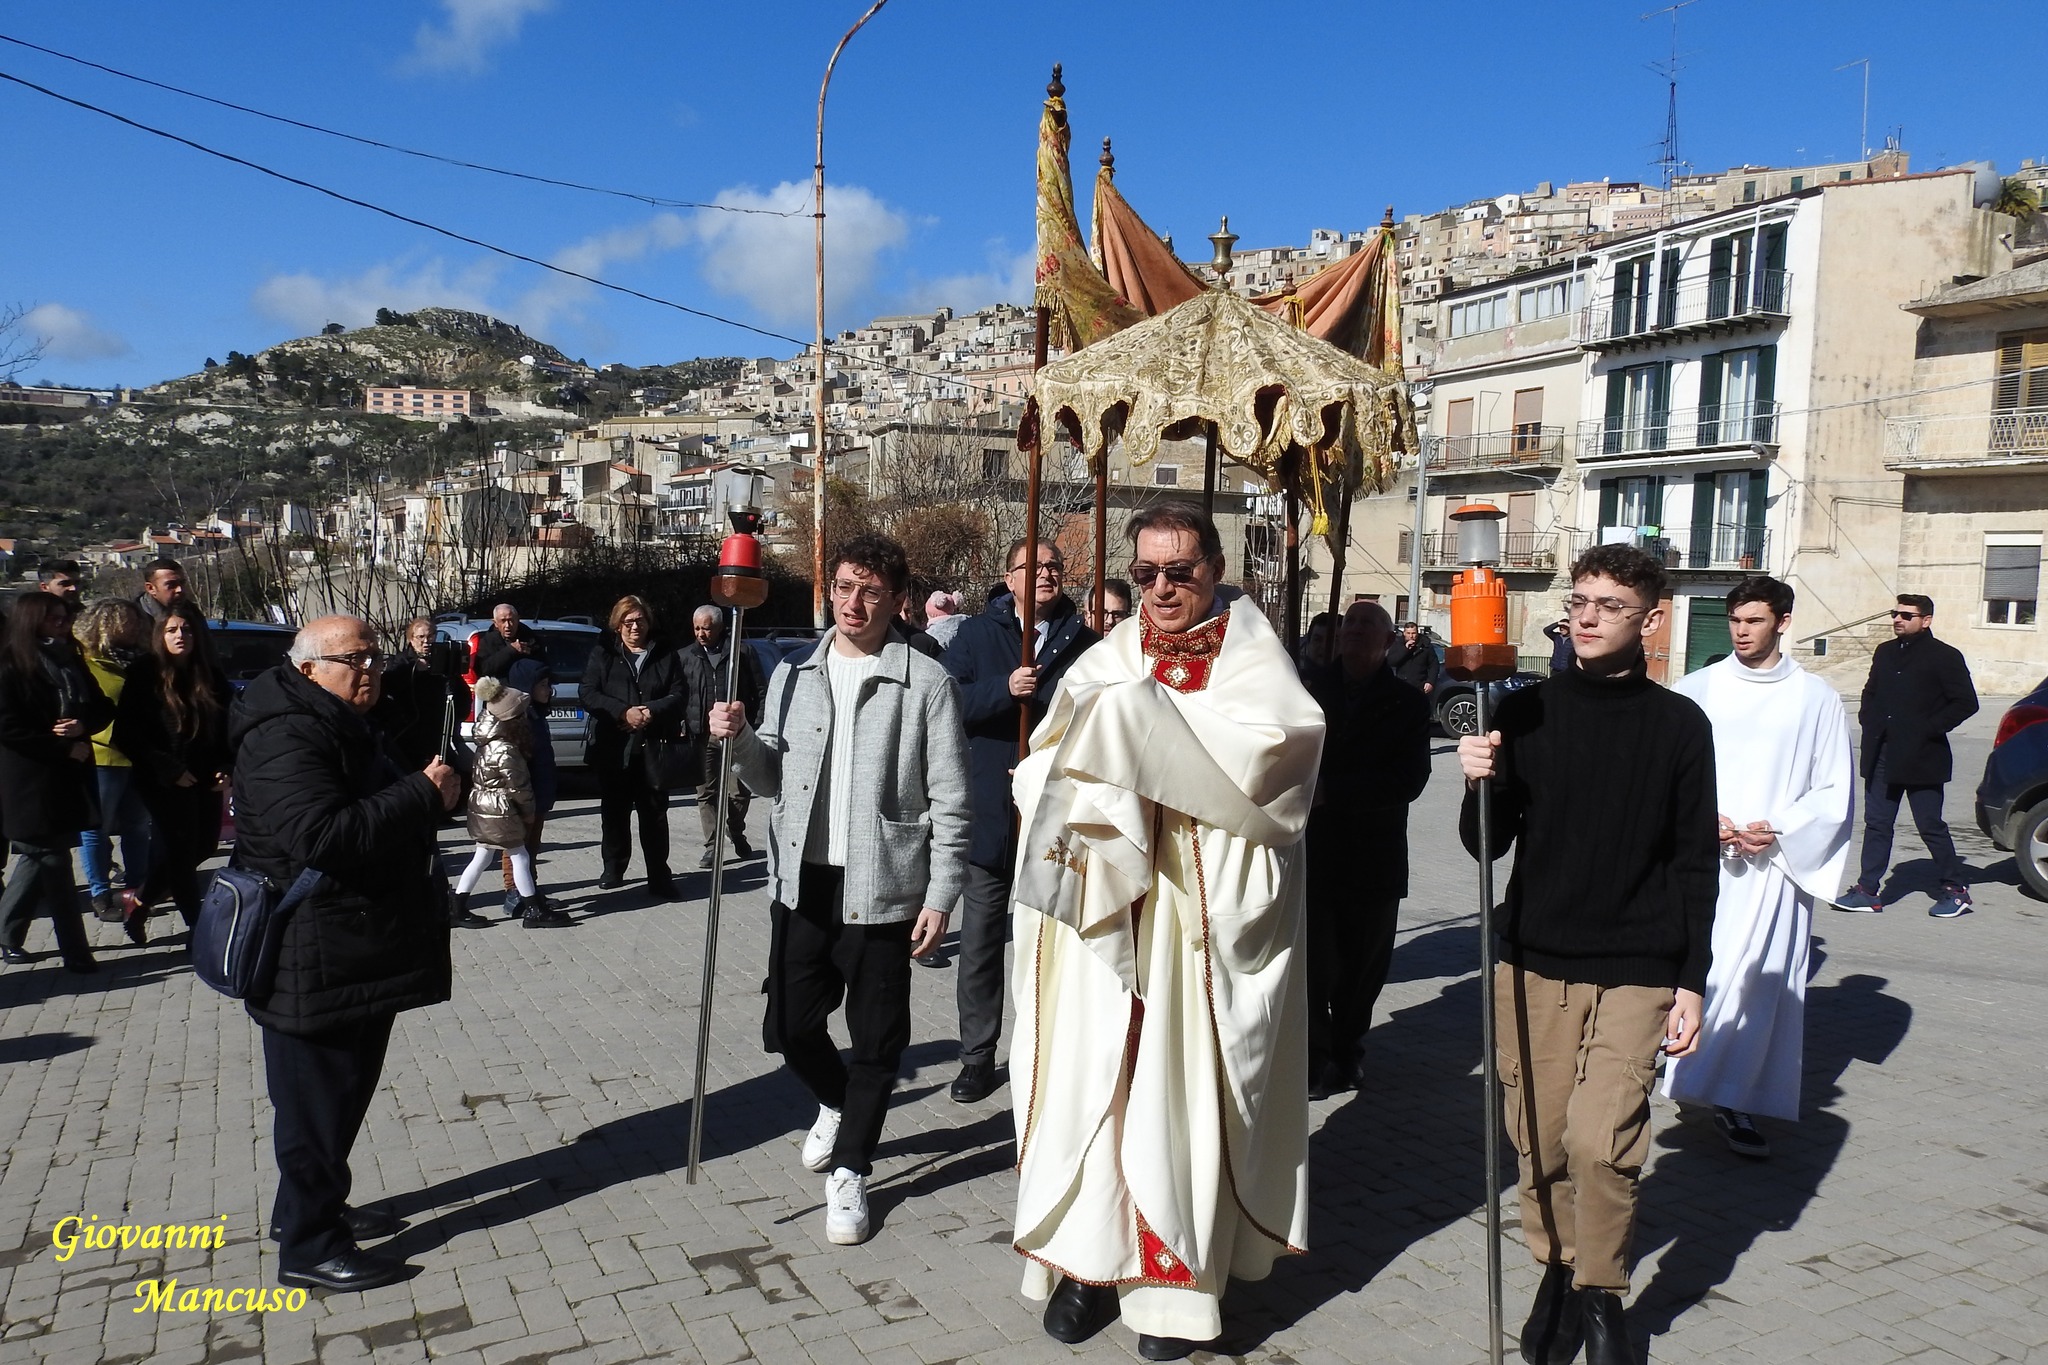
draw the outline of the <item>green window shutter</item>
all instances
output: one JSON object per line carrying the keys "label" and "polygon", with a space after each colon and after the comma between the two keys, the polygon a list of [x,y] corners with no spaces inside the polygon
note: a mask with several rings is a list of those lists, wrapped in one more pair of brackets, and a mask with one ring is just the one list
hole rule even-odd
{"label": "green window shutter", "polygon": [[1733,238],[1723,237],[1710,243],[1709,271],[1708,318],[1727,317],[1731,311],[1733,264]]}
{"label": "green window shutter", "polygon": [[1657,320],[1658,327],[1671,327],[1677,320],[1678,286],[1682,260],[1680,252],[1675,247],[1664,251],[1661,258]]}
{"label": "green window shutter", "polygon": [[1787,254],[1787,226],[1781,223],[1764,226],[1760,238],[1756,304],[1761,311],[1780,313],[1786,312],[1787,296],[1785,274]]}
{"label": "green window shutter", "polygon": [[1664,450],[1669,444],[1671,361],[1657,362],[1652,377],[1648,448]]}
{"label": "green window shutter", "polygon": [[1695,474],[1693,481],[1693,499],[1688,566],[1696,570],[1710,567],[1715,495],[1715,475],[1709,472]]}
{"label": "green window shutter", "polygon": [[1602,454],[1620,453],[1626,394],[1626,372],[1617,370],[1606,375],[1606,405],[1602,441]]}
{"label": "green window shutter", "polygon": [[1719,416],[1724,372],[1726,361],[1720,353],[1703,356],[1698,407],[1697,445],[1710,446],[1718,443],[1721,438]]}
{"label": "green window shutter", "polygon": [[1752,566],[1758,572],[1766,572],[1765,545],[1766,507],[1768,492],[1768,470],[1749,470],[1743,545],[1743,553],[1752,557]]}
{"label": "green window shutter", "polygon": [[1752,440],[1774,444],[1778,439],[1775,400],[1776,344],[1758,348],[1755,412],[1751,435]]}
{"label": "green window shutter", "polygon": [[1611,304],[1611,336],[1625,336],[1631,334],[1635,329],[1632,324],[1632,262],[1621,261],[1615,264],[1613,276]]}
{"label": "green window shutter", "polygon": [[1649,480],[1647,501],[1649,524],[1662,528],[1663,522],[1663,502],[1664,478],[1654,476]]}
{"label": "green window shutter", "polygon": [[1601,529],[1618,524],[1619,508],[1619,484],[1617,480],[1610,479],[1603,482],[1600,487],[1600,505],[1599,524]]}

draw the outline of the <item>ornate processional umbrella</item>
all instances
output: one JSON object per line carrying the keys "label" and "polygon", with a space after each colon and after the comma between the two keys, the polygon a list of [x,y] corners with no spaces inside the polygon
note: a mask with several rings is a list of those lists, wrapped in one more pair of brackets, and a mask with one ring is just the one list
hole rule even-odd
{"label": "ornate processional umbrella", "polygon": [[1362,485],[1383,488],[1403,436],[1404,396],[1398,378],[1305,332],[1232,293],[1211,289],[1039,369],[1019,444],[1035,445],[1046,422],[1064,431],[1094,462],[1104,459],[1110,441],[1118,439],[1130,464],[1145,465],[1157,455],[1161,441],[1210,433],[1226,458],[1258,474],[1289,499],[1286,639],[1299,635],[1299,546],[1294,511],[1298,499],[1307,499],[1316,535],[1329,529],[1328,507],[1344,494]]}

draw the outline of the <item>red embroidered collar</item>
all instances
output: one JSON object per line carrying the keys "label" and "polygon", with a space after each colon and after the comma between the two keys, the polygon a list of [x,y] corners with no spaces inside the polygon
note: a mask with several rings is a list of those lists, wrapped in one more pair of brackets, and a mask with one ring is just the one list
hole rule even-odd
{"label": "red embroidered collar", "polygon": [[1145,656],[1153,660],[1152,675],[1157,681],[1182,693],[1198,692],[1206,687],[1214,661],[1222,648],[1228,616],[1226,611],[1184,632],[1168,632],[1158,628],[1141,607],[1141,649]]}

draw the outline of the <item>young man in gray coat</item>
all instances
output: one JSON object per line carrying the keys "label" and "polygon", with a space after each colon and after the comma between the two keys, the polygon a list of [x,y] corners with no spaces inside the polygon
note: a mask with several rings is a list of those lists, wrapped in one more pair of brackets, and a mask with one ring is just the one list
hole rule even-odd
{"label": "young man in gray coat", "polygon": [[[943,668],[889,633],[910,578],[902,547],[881,536],[860,536],[838,548],[828,580],[834,627],[807,658],[783,662],[769,683],[758,727],[749,725],[742,703],[715,703],[709,711],[709,735],[733,743],[734,769],[750,789],[773,801],[768,850],[772,931],[765,1039],[820,1102],[819,1116],[802,1149],[805,1167],[826,1172],[826,1234],[834,1244],[858,1244],[870,1235],[866,1186],[903,1050],[910,1039],[910,960],[937,945],[964,887],[969,833],[966,741],[954,684]],[[828,1019],[844,1000],[851,1047],[844,1058],[828,1034]]]}

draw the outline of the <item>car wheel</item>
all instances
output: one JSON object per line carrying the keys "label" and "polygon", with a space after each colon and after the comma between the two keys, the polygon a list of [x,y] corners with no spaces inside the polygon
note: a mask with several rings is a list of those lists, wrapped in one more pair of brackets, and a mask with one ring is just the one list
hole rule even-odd
{"label": "car wheel", "polygon": [[2025,812],[2016,822],[2013,843],[2014,857],[2022,883],[2037,898],[2048,899],[2048,801]]}
{"label": "car wheel", "polygon": [[1460,738],[1478,733],[1478,710],[1475,696],[1468,693],[1460,695],[1445,703],[1439,713],[1439,724],[1446,734]]}

